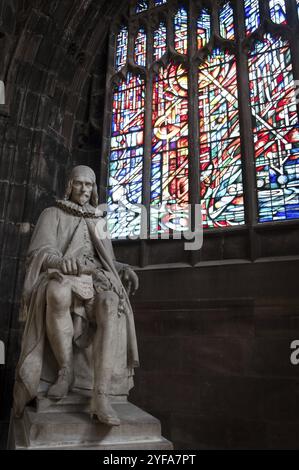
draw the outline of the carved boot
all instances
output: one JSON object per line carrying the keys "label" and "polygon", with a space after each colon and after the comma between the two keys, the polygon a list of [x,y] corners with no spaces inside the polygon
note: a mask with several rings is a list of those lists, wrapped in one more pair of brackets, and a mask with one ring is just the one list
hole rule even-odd
{"label": "carved boot", "polygon": [[68,393],[73,381],[73,373],[71,369],[67,367],[64,367],[59,370],[58,377],[56,381],[49,389],[47,395],[50,398],[56,399],[60,399],[65,398],[68,394]]}
{"label": "carved boot", "polygon": [[120,425],[120,420],[112,407],[110,403],[109,397],[107,394],[100,391],[94,390],[93,395],[91,401],[91,411],[90,409],[91,416],[96,415],[99,421],[109,426],[116,426]]}

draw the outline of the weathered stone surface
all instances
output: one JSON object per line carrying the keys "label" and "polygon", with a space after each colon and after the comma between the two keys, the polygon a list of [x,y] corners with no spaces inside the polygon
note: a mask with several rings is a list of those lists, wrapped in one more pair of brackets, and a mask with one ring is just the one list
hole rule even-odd
{"label": "weathered stone surface", "polygon": [[76,406],[82,405],[82,398],[73,396],[63,403],[55,405],[47,411],[39,411],[29,407],[25,409],[23,418],[19,419],[11,418],[9,448],[18,450],[25,449],[64,449],[68,448],[99,449],[172,449],[172,444],[161,436],[161,428],[160,423],[157,419],[128,402],[118,403],[112,403],[121,421],[120,426],[109,427],[100,423],[97,419],[92,420],[87,412],[70,411],[72,404]]}

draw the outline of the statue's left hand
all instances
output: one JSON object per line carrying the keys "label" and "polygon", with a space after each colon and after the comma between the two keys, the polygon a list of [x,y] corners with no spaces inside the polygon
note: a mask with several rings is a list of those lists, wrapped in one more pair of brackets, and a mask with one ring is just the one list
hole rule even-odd
{"label": "statue's left hand", "polygon": [[134,295],[137,290],[138,290],[139,286],[139,280],[137,274],[129,267],[124,268],[124,273],[122,277],[122,280],[127,290],[129,296],[130,295]]}

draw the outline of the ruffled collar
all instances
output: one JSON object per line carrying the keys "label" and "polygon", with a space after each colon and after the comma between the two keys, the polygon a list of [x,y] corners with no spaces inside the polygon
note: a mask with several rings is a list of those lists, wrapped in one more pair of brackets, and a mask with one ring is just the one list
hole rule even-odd
{"label": "ruffled collar", "polygon": [[102,211],[99,211],[94,207],[88,203],[83,206],[81,206],[69,200],[56,200],[56,206],[63,210],[63,211],[78,217],[91,218],[99,218],[103,216],[103,215]]}

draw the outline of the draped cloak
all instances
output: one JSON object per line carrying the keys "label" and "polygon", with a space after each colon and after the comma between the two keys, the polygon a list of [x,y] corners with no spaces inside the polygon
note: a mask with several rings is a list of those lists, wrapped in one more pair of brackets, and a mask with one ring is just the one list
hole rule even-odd
{"label": "draped cloak", "polygon": [[[42,382],[50,384],[57,379],[58,366],[48,342],[46,332],[46,291],[49,280],[49,273],[43,269],[43,263],[48,256],[69,257],[74,255],[73,248],[78,249],[78,242],[82,245],[81,241],[76,238],[83,224],[86,224],[95,253],[104,272],[118,294],[120,299],[119,305],[121,309],[118,313],[117,340],[118,346],[114,370],[111,383],[111,395],[126,395],[133,384],[133,369],[139,365],[138,353],[133,313],[127,293],[122,283],[117,269],[121,264],[115,261],[112,244],[109,238],[99,237],[96,226],[99,219],[94,216],[74,211],[70,213],[61,207],[52,207],[44,210],[39,219],[35,228],[28,251],[27,266],[22,300],[21,317],[25,322],[20,358],[16,370],[16,378],[14,390],[14,408],[17,415],[21,414],[27,403],[37,396]],[[86,306],[77,296],[73,295],[72,311],[74,327],[74,353],[75,387],[92,390],[93,385],[92,338],[96,327],[87,311]]]}

